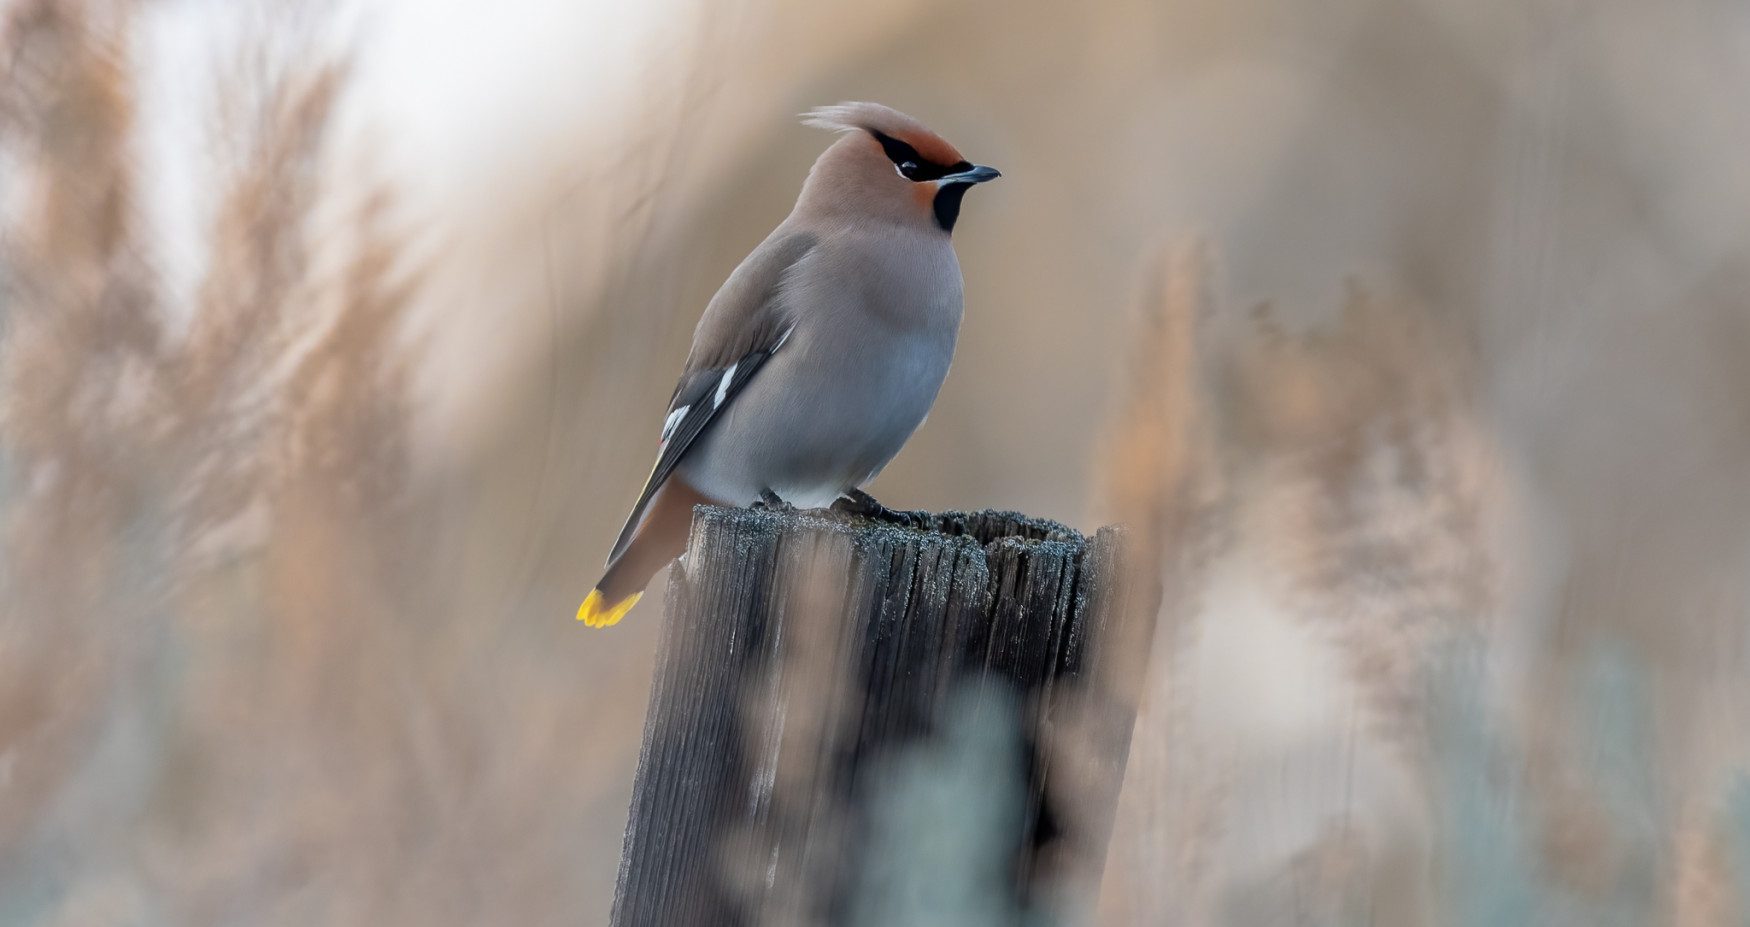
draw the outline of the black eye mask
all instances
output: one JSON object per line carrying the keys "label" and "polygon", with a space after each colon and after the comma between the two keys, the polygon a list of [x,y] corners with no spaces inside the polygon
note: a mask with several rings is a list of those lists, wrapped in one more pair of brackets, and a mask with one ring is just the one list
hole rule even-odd
{"label": "black eye mask", "polygon": [[882,146],[887,156],[903,176],[914,182],[934,181],[951,174],[972,170],[973,164],[963,161],[953,165],[940,165],[924,159],[912,145],[872,129],[871,133]]}

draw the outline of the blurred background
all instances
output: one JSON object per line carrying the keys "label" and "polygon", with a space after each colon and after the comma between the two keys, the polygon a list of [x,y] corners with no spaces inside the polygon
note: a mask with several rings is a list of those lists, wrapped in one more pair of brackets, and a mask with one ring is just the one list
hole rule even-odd
{"label": "blurred background", "polygon": [[0,18],[0,925],[607,923],[661,614],[658,594],[608,633],[572,621],[644,476],[697,313],[726,274],[784,215],[825,137],[795,114],[835,100],[875,99],[914,114],[1006,177],[972,195],[956,233],[968,299],[958,358],[933,416],[871,490],[896,507],[1018,509],[1084,528],[1123,521],[1141,534],[1167,590],[1099,909],[1104,924],[1750,924],[1750,251],[1750,8],[1730,0],[1109,0],[1104,3],[462,0],[5,0]]}

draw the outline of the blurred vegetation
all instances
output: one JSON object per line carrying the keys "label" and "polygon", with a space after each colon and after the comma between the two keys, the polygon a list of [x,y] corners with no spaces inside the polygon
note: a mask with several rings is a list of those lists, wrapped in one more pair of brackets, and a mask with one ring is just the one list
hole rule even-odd
{"label": "blurred vegetation", "polygon": [[[901,507],[1014,508],[1082,524],[1129,522],[1168,589],[1100,913],[1111,924],[1742,924],[1750,914],[1750,739],[1741,690],[1750,666],[1750,309],[1749,12],[1730,2],[1124,0],[1087,9],[975,0],[862,8],[768,0],[657,3],[636,17],[589,5],[6,0],[0,13],[0,923],[605,923],[662,603],[653,598],[610,635],[584,635],[569,619],[635,493],[694,320],[716,284],[784,213],[822,139],[790,115],[834,99],[875,98],[917,114],[1006,178],[975,195],[956,233],[969,295],[960,353],[938,409],[873,490]],[[948,781],[972,755],[893,774]]]}

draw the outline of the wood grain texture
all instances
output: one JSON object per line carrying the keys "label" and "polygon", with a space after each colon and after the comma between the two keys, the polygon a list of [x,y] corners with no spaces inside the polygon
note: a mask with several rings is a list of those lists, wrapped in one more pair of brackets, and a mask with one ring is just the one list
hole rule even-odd
{"label": "wood grain texture", "polygon": [[1096,886],[1128,744],[1141,663],[1129,655],[1147,652],[1154,599],[1122,569],[1122,534],[1106,528],[1090,539],[1056,523],[1003,512],[941,513],[925,531],[816,512],[775,512],[699,507],[687,556],[673,573],[613,911],[616,926],[674,925],[1057,922],[1080,908]]}

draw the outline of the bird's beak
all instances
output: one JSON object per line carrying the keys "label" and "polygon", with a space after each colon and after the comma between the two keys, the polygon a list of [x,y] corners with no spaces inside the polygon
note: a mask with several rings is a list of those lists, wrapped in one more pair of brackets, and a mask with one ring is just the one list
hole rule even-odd
{"label": "bird's beak", "polygon": [[970,184],[977,184],[996,179],[1001,176],[1000,172],[993,168],[985,166],[973,166],[970,170],[944,176],[937,180],[938,185],[944,186],[957,183]]}

